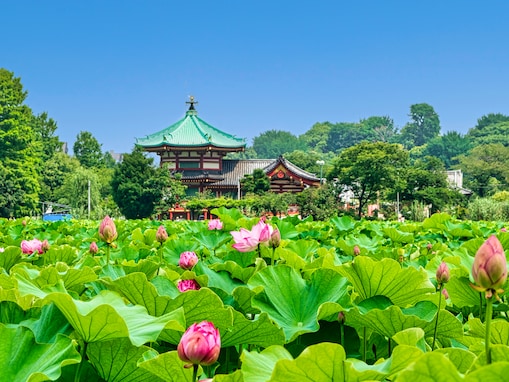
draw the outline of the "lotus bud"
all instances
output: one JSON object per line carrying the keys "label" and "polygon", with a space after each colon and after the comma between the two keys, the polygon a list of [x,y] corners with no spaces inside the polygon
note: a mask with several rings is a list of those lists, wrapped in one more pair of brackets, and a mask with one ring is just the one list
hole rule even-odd
{"label": "lotus bud", "polygon": [[27,223],[27,221],[26,220],[22,220],[22,226],[25,227],[26,227]]}
{"label": "lotus bud", "polygon": [[213,219],[208,222],[208,229],[211,230],[220,230],[223,228],[223,224],[220,219]]}
{"label": "lotus bud", "polygon": [[202,321],[202,322],[191,325],[183,335],[178,345],[177,350],[178,355],[181,360],[196,365],[208,366],[214,364],[219,357],[221,345],[220,335],[218,329],[216,329],[212,323],[207,321]]}
{"label": "lotus bud", "polygon": [[112,219],[108,216],[106,216],[102,221],[99,228],[99,236],[101,240],[109,244],[110,244],[116,239],[118,235],[115,224]]}
{"label": "lotus bud", "polygon": [[492,291],[496,291],[503,286],[507,279],[507,266],[506,257],[502,245],[495,235],[491,235],[480,247],[475,256],[472,268],[472,275],[476,284],[475,289],[482,291],[487,291],[487,297],[492,296]]}
{"label": "lotus bud", "polygon": [[338,320],[340,324],[344,324],[345,322],[345,313],[343,312],[339,312],[338,315]]}
{"label": "lotus bud", "polygon": [[187,251],[180,254],[179,265],[182,269],[188,270],[192,269],[197,262],[198,262],[198,258],[196,254],[195,253],[190,251]]}
{"label": "lotus bud", "polygon": [[190,290],[198,290],[200,289],[200,285],[194,280],[192,279],[188,279],[190,280],[182,280],[178,282],[177,288],[178,288],[180,292],[184,292]]}
{"label": "lotus bud", "polygon": [[449,299],[449,295],[447,290],[445,289],[447,288],[443,288],[441,292],[442,294],[445,298],[445,299]]}
{"label": "lotus bud", "polygon": [[355,245],[353,249],[353,255],[356,256],[360,255],[361,252],[359,246],[357,245]]}
{"label": "lotus bud", "polygon": [[502,232],[507,232],[507,228],[505,227],[503,227],[499,230]]}
{"label": "lotus bud", "polygon": [[45,253],[50,249],[50,245],[47,239],[43,240],[45,241],[42,241],[41,245],[41,249],[43,253]]}
{"label": "lotus bud", "polygon": [[164,226],[162,225],[160,225],[157,231],[156,236],[156,241],[162,244],[163,243],[168,239],[168,235],[166,230]]}
{"label": "lotus bud", "polygon": [[439,285],[441,285],[448,282],[450,277],[450,272],[448,267],[446,263],[442,261],[440,265],[437,269],[436,274],[436,280]]}
{"label": "lotus bud", "polygon": [[91,243],[89,249],[90,254],[94,255],[98,253],[98,247],[95,241]]}
{"label": "lotus bud", "polygon": [[276,227],[273,231],[270,239],[269,244],[272,248],[276,248],[279,247],[281,240],[281,235],[279,229]]}
{"label": "lotus bud", "polygon": [[433,246],[431,243],[428,243],[427,246],[427,250],[430,251],[432,250]]}

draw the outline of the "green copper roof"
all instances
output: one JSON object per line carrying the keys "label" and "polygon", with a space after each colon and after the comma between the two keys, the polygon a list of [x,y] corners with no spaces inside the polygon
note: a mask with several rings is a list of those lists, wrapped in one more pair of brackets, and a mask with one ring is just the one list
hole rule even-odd
{"label": "green copper roof", "polygon": [[153,148],[162,146],[183,147],[197,147],[212,146],[222,148],[243,148],[246,144],[245,139],[236,137],[226,133],[210,125],[198,117],[194,105],[195,101],[191,98],[191,105],[184,118],[162,130],[142,138],[136,138],[136,144],[145,148]]}

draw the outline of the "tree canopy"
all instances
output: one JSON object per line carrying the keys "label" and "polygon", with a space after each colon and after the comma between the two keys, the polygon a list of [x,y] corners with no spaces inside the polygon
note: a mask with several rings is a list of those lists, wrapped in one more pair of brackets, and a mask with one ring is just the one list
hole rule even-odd
{"label": "tree canopy", "polygon": [[404,126],[401,132],[400,142],[404,144],[406,147],[410,148],[414,146],[421,146],[425,144],[430,140],[438,136],[440,132],[440,123],[439,116],[431,105],[424,103],[410,105],[410,114],[409,114],[411,121]]}
{"label": "tree canopy", "polygon": [[267,159],[276,158],[285,153],[304,148],[303,142],[290,132],[278,130],[270,130],[261,134],[253,139],[253,148],[257,154],[258,158],[263,158]]}

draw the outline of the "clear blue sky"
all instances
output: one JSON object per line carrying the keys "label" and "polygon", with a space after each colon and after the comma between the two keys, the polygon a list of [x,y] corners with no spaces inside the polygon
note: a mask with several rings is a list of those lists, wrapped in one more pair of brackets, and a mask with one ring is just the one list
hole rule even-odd
{"label": "clear blue sky", "polygon": [[279,1],[275,0],[114,1],[102,0],[71,1],[67,0],[2,1],[0,9],[0,65],[19,76],[29,94],[26,103],[37,113],[45,111],[58,123],[57,135],[71,146],[80,130],[90,131],[107,151],[131,152],[136,138],[161,130],[184,116],[189,95],[195,95],[199,116],[216,127],[252,142],[252,138],[269,129],[289,131],[296,135],[304,133],[316,122],[355,122],[373,115],[390,115],[400,129],[407,122],[410,105],[424,102],[433,106],[440,117],[443,133],[453,130],[466,133],[484,113],[497,112],[509,115],[509,2],[505,0],[476,1],[464,0]]}

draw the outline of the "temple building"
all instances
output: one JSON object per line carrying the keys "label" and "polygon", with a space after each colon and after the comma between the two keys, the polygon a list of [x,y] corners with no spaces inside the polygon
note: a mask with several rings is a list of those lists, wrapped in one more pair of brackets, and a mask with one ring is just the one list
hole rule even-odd
{"label": "temple building", "polygon": [[279,193],[286,192],[299,192],[308,187],[319,187],[320,179],[313,174],[299,168],[281,156],[276,159],[223,159],[228,153],[243,152],[246,146],[245,140],[226,133],[212,126],[198,117],[195,106],[196,102],[192,96],[188,102],[189,108],[183,118],[165,129],[142,138],[137,138],[136,144],[148,152],[155,153],[160,157],[160,166],[168,165],[169,171],[181,173],[183,182],[187,187],[187,192],[189,196],[209,190],[216,196],[229,196],[235,198],[240,198],[242,194],[240,180],[246,175],[251,174],[256,169],[261,169],[270,177],[271,191]]}

